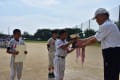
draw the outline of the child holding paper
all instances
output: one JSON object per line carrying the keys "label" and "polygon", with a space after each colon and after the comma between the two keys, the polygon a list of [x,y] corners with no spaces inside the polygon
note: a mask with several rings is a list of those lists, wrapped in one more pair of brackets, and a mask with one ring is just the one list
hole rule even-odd
{"label": "child holding paper", "polygon": [[[19,45],[25,45],[24,40],[22,40],[21,35],[21,31],[19,29],[15,29],[13,32],[13,37],[10,41],[7,49],[7,53],[11,54],[10,68],[10,80],[14,80],[16,75],[17,75],[17,80],[20,80],[22,76],[23,64],[23,62],[15,62],[15,58],[17,54],[18,56],[19,52],[20,51],[16,51],[16,46]],[[27,51],[24,51],[24,54],[27,54]]]}

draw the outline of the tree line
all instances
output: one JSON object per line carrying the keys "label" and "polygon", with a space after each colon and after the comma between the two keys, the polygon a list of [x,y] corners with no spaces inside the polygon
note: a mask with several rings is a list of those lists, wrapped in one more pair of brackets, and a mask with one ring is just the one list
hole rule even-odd
{"label": "tree line", "polygon": [[[32,35],[31,36],[28,32],[24,32],[23,35],[24,39],[29,40],[37,40],[44,41],[48,40],[51,36],[51,31],[53,30],[49,29],[39,29]],[[69,38],[70,40],[70,36],[69,35],[74,34],[79,34],[80,38],[85,38],[93,35],[97,32],[95,30],[91,29],[87,29],[84,31],[83,31],[79,28],[68,28],[64,29],[66,30],[68,34],[68,40]],[[62,29],[53,29],[56,30],[59,34],[59,31]]]}

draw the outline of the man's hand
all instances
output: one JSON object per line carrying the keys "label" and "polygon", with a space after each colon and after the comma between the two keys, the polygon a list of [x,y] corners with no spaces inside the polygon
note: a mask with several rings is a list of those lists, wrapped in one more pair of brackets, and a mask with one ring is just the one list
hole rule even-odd
{"label": "man's hand", "polygon": [[80,38],[76,44],[76,48],[80,47],[78,48],[84,48],[86,46],[85,42],[86,44],[86,40],[80,40]]}

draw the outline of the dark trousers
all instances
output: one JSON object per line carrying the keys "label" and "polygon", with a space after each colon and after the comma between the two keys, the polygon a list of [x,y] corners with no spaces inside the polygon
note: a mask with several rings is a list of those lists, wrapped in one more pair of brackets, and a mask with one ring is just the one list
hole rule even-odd
{"label": "dark trousers", "polygon": [[120,64],[120,47],[115,47],[117,48],[110,48],[102,50],[103,54],[104,66],[104,80],[119,80]]}

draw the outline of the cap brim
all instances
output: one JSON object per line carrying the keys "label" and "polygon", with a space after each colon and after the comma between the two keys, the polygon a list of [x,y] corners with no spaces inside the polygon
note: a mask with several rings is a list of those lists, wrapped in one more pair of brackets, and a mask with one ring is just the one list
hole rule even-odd
{"label": "cap brim", "polygon": [[96,18],[97,17],[93,17],[92,20],[95,20]]}

